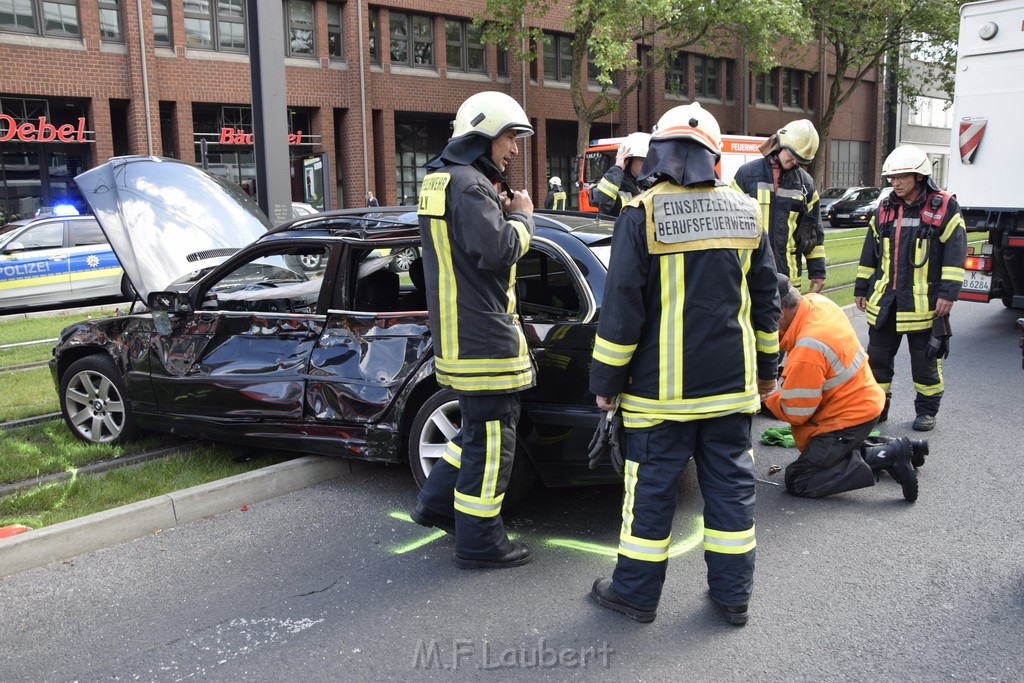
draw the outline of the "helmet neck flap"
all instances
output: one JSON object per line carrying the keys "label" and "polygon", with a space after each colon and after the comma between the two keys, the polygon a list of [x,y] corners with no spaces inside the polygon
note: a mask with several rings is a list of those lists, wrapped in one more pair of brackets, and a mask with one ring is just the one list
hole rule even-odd
{"label": "helmet neck flap", "polygon": [[717,182],[715,170],[716,155],[699,143],[686,139],[667,139],[652,139],[645,161],[638,180],[656,179],[661,176],[669,178],[678,185],[689,186]]}

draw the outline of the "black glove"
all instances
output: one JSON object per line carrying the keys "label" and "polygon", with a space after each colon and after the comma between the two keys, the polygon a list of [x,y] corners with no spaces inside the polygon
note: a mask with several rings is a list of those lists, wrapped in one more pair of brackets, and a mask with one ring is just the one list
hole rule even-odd
{"label": "black glove", "polygon": [[596,469],[597,465],[607,456],[616,472],[621,476],[623,472],[623,458],[619,441],[619,434],[622,422],[621,417],[617,410],[604,413],[601,418],[589,445],[588,462],[590,470]]}
{"label": "black glove", "polygon": [[949,339],[952,335],[949,317],[949,315],[938,317],[933,321],[932,331],[927,348],[927,356],[929,360],[941,358],[947,358],[949,353]]}

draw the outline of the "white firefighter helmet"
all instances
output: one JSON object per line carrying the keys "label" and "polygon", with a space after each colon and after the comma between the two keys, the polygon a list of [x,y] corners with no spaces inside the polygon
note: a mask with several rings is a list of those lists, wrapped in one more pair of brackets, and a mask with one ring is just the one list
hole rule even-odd
{"label": "white firefighter helmet", "polygon": [[720,127],[714,116],[708,111],[703,109],[698,102],[675,107],[663,114],[654,128],[651,136],[652,141],[672,139],[688,139],[698,143],[705,147],[716,155],[720,156],[722,145]]}
{"label": "white firefighter helmet", "polygon": [[902,145],[893,150],[884,161],[881,176],[886,177],[903,174],[914,173],[924,176],[932,176],[932,164],[926,153],[918,147],[911,145]]}
{"label": "white firefighter helmet", "polygon": [[819,143],[819,136],[813,124],[808,119],[802,119],[791,122],[776,132],[779,147],[790,152],[802,166],[813,162]]}
{"label": "white firefighter helmet", "polygon": [[526,137],[534,134],[534,130],[522,106],[507,94],[494,91],[485,91],[473,95],[466,99],[458,110],[453,125],[452,140],[473,133],[492,140],[509,129],[515,129],[517,137]]}
{"label": "white firefighter helmet", "polygon": [[551,176],[549,180],[549,185],[552,186],[561,186],[562,183],[560,177],[556,176]]}
{"label": "white firefighter helmet", "polygon": [[622,143],[625,153],[625,158],[646,158],[648,152],[651,136],[650,134],[641,132],[635,132],[628,135]]}

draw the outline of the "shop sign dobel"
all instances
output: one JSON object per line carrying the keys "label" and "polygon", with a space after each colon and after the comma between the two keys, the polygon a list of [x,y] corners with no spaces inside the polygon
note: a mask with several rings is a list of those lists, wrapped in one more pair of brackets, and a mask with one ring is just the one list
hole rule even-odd
{"label": "shop sign dobel", "polygon": [[30,122],[19,123],[11,116],[4,114],[0,114],[0,142],[16,141],[21,142],[86,142],[85,117],[80,117],[77,124],[65,124],[56,126],[48,122],[45,116],[41,116],[36,123]]}

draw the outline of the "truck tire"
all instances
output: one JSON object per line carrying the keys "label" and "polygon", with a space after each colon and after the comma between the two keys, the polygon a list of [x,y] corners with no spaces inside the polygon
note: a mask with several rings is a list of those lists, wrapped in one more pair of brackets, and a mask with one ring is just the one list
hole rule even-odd
{"label": "truck tire", "polygon": [[[417,486],[422,488],[434,464],[440,459],[446,443],[461,430],[461,416],[457,395],[451,390],[446,388],[438,391],[428,398],[418,410],[410,430],[407,449],[410,467]],[[503,509],[510,509],[523,500],[530,492],[536,483],[537,475],[523,448],[517,443],[514,463],[503,502]]]}

